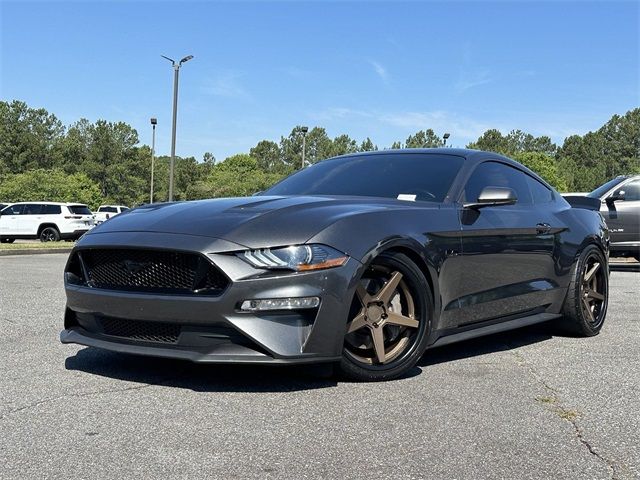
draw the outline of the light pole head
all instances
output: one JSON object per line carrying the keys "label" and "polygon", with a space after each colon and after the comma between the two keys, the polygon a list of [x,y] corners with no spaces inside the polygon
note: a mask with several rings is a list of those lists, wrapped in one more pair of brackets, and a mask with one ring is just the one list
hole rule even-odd
{"label": "light pole head", "polygon": [[188,55],[180,60],[180,65],[181,65],[194,58],[194,56],[192,55]]}
{"label": "light pole head", "polygon": [[300,129],[304,136],[305,135],[306,135],[309,129],[307,126],[301,126]]}
{"label": "light pole head", "polygon": [[164,58],[172,63],[172,65],[175,65],[175,61],[172,59],[166,56],[162,55],[160,56],[163,58]]}
{"label": "light pole head", "polygon": [[446,133],[443,135],[443,139],[446,140],[450,137],[450,133]]}
{"label": "light pole head", "polygon": [[153,125],[153,126],[157,125],[157,118],[153,118],[153,116],[150,120],[151,125]]}

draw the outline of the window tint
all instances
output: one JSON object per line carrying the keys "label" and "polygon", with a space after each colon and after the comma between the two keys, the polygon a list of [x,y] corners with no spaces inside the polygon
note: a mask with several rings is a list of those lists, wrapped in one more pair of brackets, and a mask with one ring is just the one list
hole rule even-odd
{"label": "window tint", "polygon": [[23,211],[22,215],[37,215],[41,214],[43,208],[43,204],[26,204]]}
{"label": "window tint", "polygon": [[476,202],[484,187],[504,187],[511,188],[516,193],[518,205],[527,205],[532,203],[531,196],[527,182],[528,175],[510,166],[497,162],[489,161],[481,164],[474,170],[465,187],[464,194],[464,202]]}
{"label": "window tint", "polygon": [[129,210],[129,208],[127,207],[121,207],[121,212],[123,212]]}
{"label": "window tint", "polygon": [[57,214],[61,214],[61,207],[58,205],[53,205],[45,204],[43,209],[42,214],[49,215]]}
{"label": "window tint", "polygon": [[527,181],[532,197],[533,203],[535,204],[550,203],[553,199],[553,195],[552,191],[543,184],[531,176],[527,175]]}
{"label": "window tint", "polygon": [[623,186],[620,190],[623,190],[625,193],[625,201],[635,201],[640,200],[640,180],[635,180]]}
{"label": "window tint", "polygon": [[624,177],[616,177],[597,188],[591,192],[587,194],[588,197],[595,198],[600,198],[616,185],[624,181]]}
{"label": "window tint", "polygon": [[86,205],[74,205],[72,206],[68,206],[68,208],[71,212],[72,213],[78,215],[91,215],[91,212]]}
{"label": "window tint", "polygon": [[101,207],[99,208],[99,212],[113,213],[117,213],[117,211],[116,207],[110,207],[106,206],[108,207]]}
{"label": "window tint", "polygon": [[24,205],[20,204],[21,205],[15,205],[8,207],[4,210],[2,211],[3,215],[18,215],[22,214],[23,209]]}
{"label": "window tint", "polygon": [[292,175],[261,194],[266,195],[340,195],[396,198],[401,194],[412,196],[417,200],[439,202],[443,201],[464,161],[462,157],[451,155],[408,153],[401,154],[391,153],[352,156],[322,161]]}

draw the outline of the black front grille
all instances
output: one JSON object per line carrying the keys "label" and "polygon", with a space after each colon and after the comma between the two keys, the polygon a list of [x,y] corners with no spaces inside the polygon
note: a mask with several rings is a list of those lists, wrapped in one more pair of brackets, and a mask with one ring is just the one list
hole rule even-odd
{"label": "black front grille", "polygon": [[135,321],[109,317],[100,317],[98,320],[104,334],[128,339],[162,343],[177,343],[181,330],[180,325],[165,323],[141,321]]}
{"label": "black front grille", "polygon": [[88,249],[77,252],[85,270],[82,274],[87,285],[94,288],[157,293],[219,295],[227,286],[229,281],[219,269],[204,257],[198,254],[172,251],[129,249]]}

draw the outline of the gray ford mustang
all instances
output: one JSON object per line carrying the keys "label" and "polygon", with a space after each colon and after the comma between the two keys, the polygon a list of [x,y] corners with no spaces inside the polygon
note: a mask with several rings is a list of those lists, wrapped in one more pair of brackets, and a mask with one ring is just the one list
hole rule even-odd
{"label": "gray ford mustang", "polygon": [[281,364],[332,362],[350,379],[383,380],[401,376],[414,366],[428,348],[549,320],[578,335],[596,336],[605,321],[608,296],[608,232],[595,200],[576,197],[572,206],[539,177],[515,161],[490,152],[452,149],[425,149],[354,154],[326,160],[298,172],[257,196],[148,205],[122,214],[93,229],[76,244],[65,269],[66,309],[61,341],[129,353],[216,363],[258,363]]}

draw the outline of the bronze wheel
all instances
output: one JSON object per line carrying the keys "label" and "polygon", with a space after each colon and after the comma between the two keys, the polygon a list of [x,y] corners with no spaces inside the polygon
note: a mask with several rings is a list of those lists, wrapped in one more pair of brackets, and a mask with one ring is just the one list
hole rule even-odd
{"label": "bronze wheel", "polygon": [[428,319],[431,303],[428,285],[419,269],[404,255],[396,254],[378,258],[364,273],[357,286],[347,323],[343,354],[342,368],[351,377],[357,379],[374,380],[394,378],[403,374],[417,362],[424,350],[429,323]]}
{"label": "bronze wheel", "polygon": [[580,297],[583,314],[588,322],[597,329],[604,320],[604,306],[606,299],[605,267],[600,260],[597,255],[593,254],[587,258],[583,268]]}
{"label": "bronze wheel", "polygon": [[604,324],[608,302],[608,283],[609,269],[607,259],[600,249],[594,245],[589,245],[582,252],[576,266],[572,280],[569,286],[563,310],[564,317],[563,326],[569,333],[584,336],[590,336],[597,335]]}

